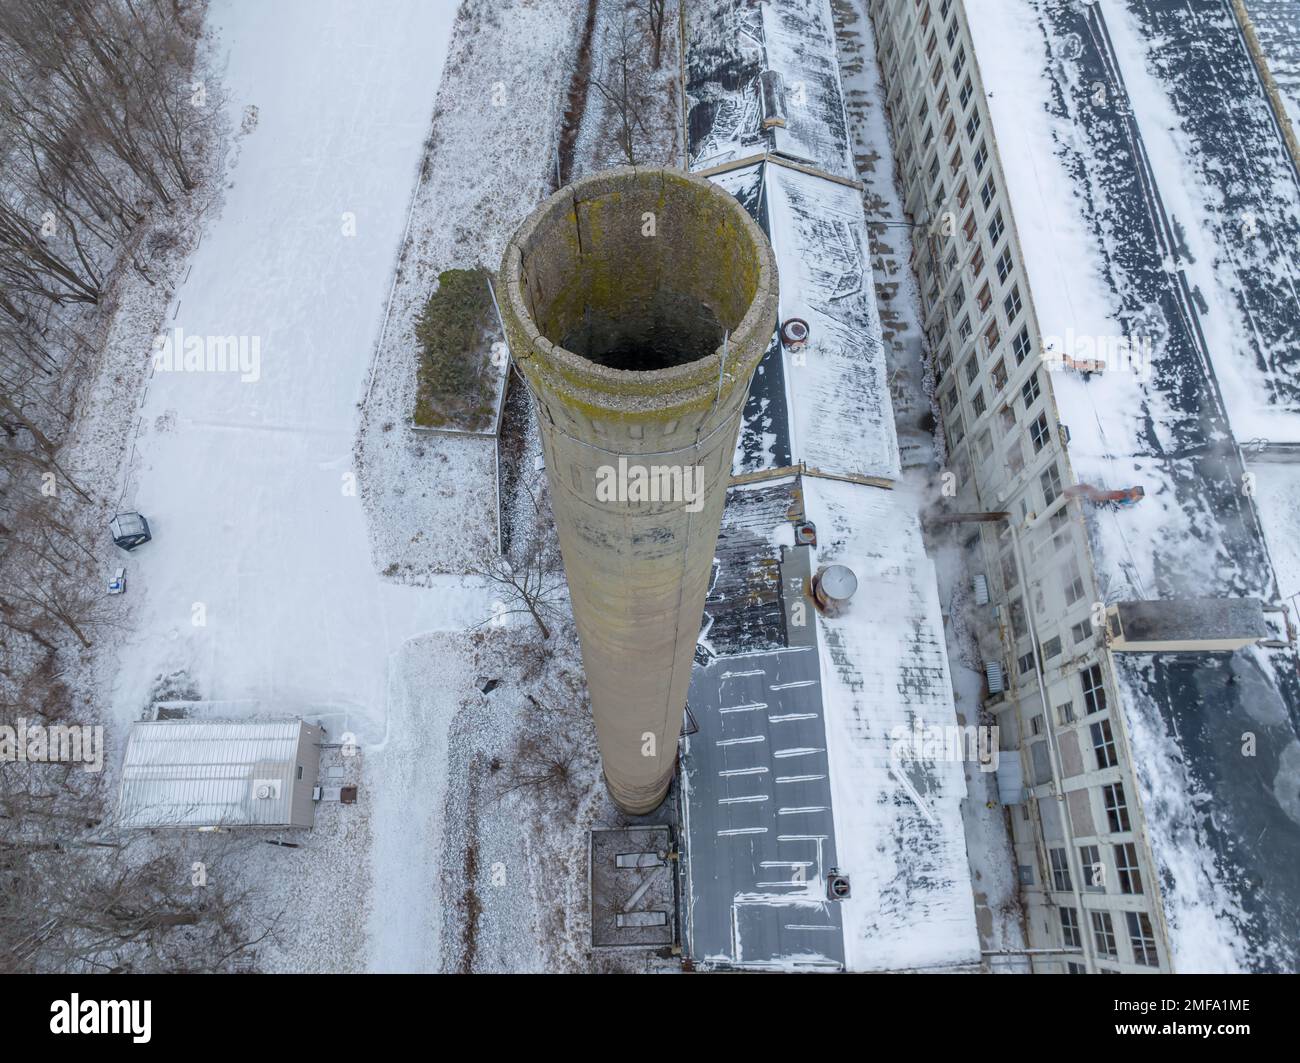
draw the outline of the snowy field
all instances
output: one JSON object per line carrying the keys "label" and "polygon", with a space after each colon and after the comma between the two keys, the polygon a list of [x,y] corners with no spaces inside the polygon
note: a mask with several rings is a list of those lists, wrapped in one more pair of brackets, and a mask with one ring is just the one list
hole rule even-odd
{"label": "snowy field", "polygon": [[[380,921],[394,932],[376,944],[369,961],[379,968],[417,968],[433,962],[432,937],[403,931],[432,928],[434,896],[419,860],[437,840],[428,830],[439,811],[439,787],[425,784],[404,801],[392,788],[411,784],[410,749],[389,748],[389,672],[403,657],[438,652],[427,639],[409,655],[400,652],[409,639],[431,632],[461,631],[489,615],[491,598],[473,578],[436,575],[419,588],[385,582],[376,571],[353,453],[362,399],[455,16],[454,0],[420,3],[258,3],[215,2],[208,17],[233,125],[247,130],[226,185],[223,210],[209,225],[165,316],[168,339],[237,337],[244,356],[238,371],[158,364],[147,384],[121,506],[146,513],[156,538],[127,561],[131,613],[112,696],[114,722],[123,726],[147,708],[163,675],[201,700],[253,701],[322,718],[335,741],[344,730],[357,734],[367,761],[358,818],[377,828],[373,885],[411,917]],[[329,864],[284,869],[304,926],[356,921],[370,878],[365,830]],[[411,726],[424,707],[403,684],[396,713],[402,736],[436,764],[450,718],[435,713]],[[307,940],[280,960],[295,967],[354,965],[359,959]],[[345,896],[299,896],[304,876],[348,891]],[[450,677],[425,663],[430,686]],[[310,846],[329,847],[324,833]]]}

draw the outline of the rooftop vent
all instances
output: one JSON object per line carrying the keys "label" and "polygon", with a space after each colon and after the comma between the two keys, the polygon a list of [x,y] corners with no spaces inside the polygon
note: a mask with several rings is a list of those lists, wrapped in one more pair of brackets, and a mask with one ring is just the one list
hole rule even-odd
{"label": "rooftop vent", "polygon": [[763,70],[759,77],[762,106],[762,129],[787,126],[783,77],[777,70]]}
{"label": "rooftop vent", "polygon": [[1119,602],[1107,609],[1106,638],[1111,650],[1127,652],[1230,652],[1270,637],[1272,632],[1264,614],[1263,602],[1250,598],[1205,598]]}
{"label": "rooftop vent", "polygon": [[815,603],[822,611],[832,616],[837,615],[844,610],[857,589],[858,583],[856,575],[847,566],[836,564],[823,567],[814,577],[812,589]]}
{"label": "rooftop vent", "polygon": [[277,800],[280,795],[280,780],[258,779],[253,781],[253,796],[255,800]]}
{"label": "rooftop vent", "polygon": [[989,604],[990,598],[987,577],[983,574],[977,574],[973,580],[973,593],[976,604],[982,606]]}

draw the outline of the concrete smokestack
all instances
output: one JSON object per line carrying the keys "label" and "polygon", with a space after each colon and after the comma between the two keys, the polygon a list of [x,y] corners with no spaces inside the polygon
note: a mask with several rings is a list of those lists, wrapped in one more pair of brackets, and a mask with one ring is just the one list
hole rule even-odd
{"label": "concrete smokestack", "polygon": [[750,379],[774,333],[777,311],[777,270],[767,238],[736,200],[717,186],[675,170],[627,167],[582,179],[551,196],[522,224],[505,251],[498,288],[509,344],[537,403],[549,485],[609,792],[621,808],[634,815],[652,811],[665,797],[675,768],[676,750],[731,465]]}

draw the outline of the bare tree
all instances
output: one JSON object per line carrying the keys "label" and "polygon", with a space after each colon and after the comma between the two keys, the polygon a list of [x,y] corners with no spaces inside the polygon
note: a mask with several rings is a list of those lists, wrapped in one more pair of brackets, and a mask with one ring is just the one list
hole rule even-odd
{"label": "bare tree", "polygon": [[608,29],[606,36],[606,57],[599,75],[593,74],[591,81],[613,113],[615,124],[615,138],[629,165],[636,165],[640,138],[649,136],[643,117],[650,100],[647,72],[642,51],[640,37],[625,7],[617,24]]}
{"label": "bare tree", "polygon": [[566,593],[562,569],[555,540],[547,535],[547,522],[543,519],[543,502],[527,485],[523,485],[529,504],[530,524],[515,539],[509,552],[472,562],[468,570],[501,591],[504,600],[483,623],[490,623],[500,617],[525,613],[530,616],[544,640],[549,640],[551,632],[548,620],[554,622]]}
{"label": "bare tree", "polygon": [[667,8],[667,0],[632,0],[633,6],[640,14],[645,22],[646,32],[652,43],[652,67],[656,70],[660,69],[664,33],[666,24]]}

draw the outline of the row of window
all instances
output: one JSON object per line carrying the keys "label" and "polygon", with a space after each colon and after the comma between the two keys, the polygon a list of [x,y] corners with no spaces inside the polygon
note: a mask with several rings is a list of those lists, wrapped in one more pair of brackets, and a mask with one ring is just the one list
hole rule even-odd
{"label": "row of window", "polygon": [[[1134,964],[1158,968],[1159,961],[1153,928],[1148,913],[1128,911],[1124,913]],[[1089,912],[1095,955],[1101,959],[1119,961],[1116,936],[1112,912],[1094,910]],[[1072,907],[1063,906],[1058,908],[1062,940],[1065,947],[1082,948],[1081,932],[1078,910]]]}
{"label": "row of window", "polygon": [[[1131,841],[1111,845],[1114,855],[1116,878],[1120,893],[1128,895],[1140,895],[1144,892],[1136,845]],[[1079,847],[1080,865],[1084,889],[1093,892],[1107,892],[1109,877],[1107,867],[1101,857],[1099,847],[1095,845],[1084,845]],[[1073,889],[1066,848],[1053,847],[1049,852],[1053,891],[1069,892]]]}

